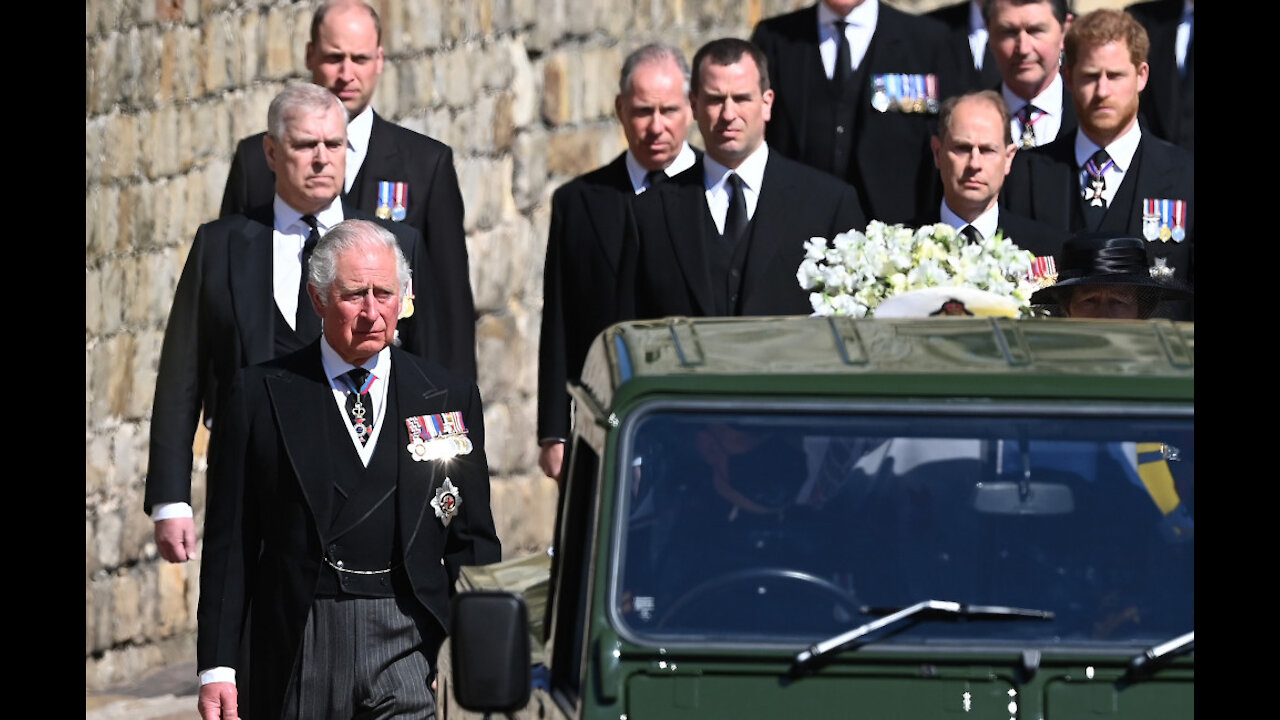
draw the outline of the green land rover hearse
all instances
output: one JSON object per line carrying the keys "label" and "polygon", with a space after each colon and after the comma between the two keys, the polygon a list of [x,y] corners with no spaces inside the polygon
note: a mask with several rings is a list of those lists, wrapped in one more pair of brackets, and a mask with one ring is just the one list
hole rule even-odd
{"label": "green land rover hearse", "polygon": [[481,715],[539,719],[880,718],[1192,718],[1194,694],[1194,326],[1188,322],[986,318],[876,319],[792,318],[658,319],[614,325],[596,339],[574,394],[575,422],[553,563],[533,560],[545,579],[534,610],[530,593],[473,581],[456,598],[452,634],[440,654],[439,711],[442,720]]}

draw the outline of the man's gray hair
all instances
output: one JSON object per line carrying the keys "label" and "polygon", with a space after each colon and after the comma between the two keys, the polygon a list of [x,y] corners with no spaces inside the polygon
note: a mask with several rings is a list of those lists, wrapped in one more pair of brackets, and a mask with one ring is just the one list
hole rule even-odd
{"label": "man's gray hair", "polygon": [[343,112],[344,126],[347,119],[347,113],[339,98],[324,87],[311,83],[294,82],[288,85],[274,97],[269,106],[267,122],[268,134],[278,142],[282,142],[286,136],[288,118],[301,114],[326,113],[336,105]]}
{"label": "man's gray hair", "polygon": [[630,53],[625,59],[621,69],[619,81],[619,93],[624,96],[630,93],[635,70],[641,65],[653,62],[661,62],[669,59],[675,62],[682,74],[684,81],[684,94],[688,94],[690,86],[690,68],[682,52],[672,46],[660,43],[651,43],[640,47]]}
{"label": "man's gray hair", "polygon": [[348,219],[337,224],[321,237],[310,259],[308,269],[308,282],[317,288],[323,303],[327,303],[329,290],[336,277],[336,264],[339,256],[344,252],[358,248],[367,247],[390,249],[396,254],[397,278],[401,296],[406,292],[410,281],[410,268],[394,234],[380,225],[371,221],[355,219]]}

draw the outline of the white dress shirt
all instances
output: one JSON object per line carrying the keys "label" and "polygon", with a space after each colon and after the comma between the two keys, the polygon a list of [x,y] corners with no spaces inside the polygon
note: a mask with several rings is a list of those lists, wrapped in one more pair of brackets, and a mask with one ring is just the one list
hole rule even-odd
{"label": "white dress shirt", "polygon": [[818,3],[817,8],[818,29],[820,42],[819,49],[828,79],[834,77],[835,61],[837,50],[836,30],[833,23],[839,20],[843,20],[850,24],[844,30],[850,44],[850,56],[853,70],[857,69],[864,58],[872,38],[878,18],[878,0],[866,0],[851,11],[848,15],[841,17],[830,10],[825,3]]}
{"label": "white dress shirt", "polygon": [[[309,226],[301,220],[303,214],[291,207],[276,194],[273,203],[274,226],[273,232],[272,267],[273,294],[277,306],[291,328],[296,329],[296,318],[298,299],[298,289],[302,274],[301,253],[310,231]],[[316,214],[318,228],[322,236],[331,228],[344,219],[340,198],[335,198],[329,205]]]}
{"label": "white dress shirt", "polygon": [[762,142],[760,146],[733,171],[704,153],[704,177],[705,197],[719,232],[723,234],[729,199],[726,181],[731,172],[737,173],[742,181],[748,221],[753,218],[762,185],[763,175],[769,152],[767,142]]}

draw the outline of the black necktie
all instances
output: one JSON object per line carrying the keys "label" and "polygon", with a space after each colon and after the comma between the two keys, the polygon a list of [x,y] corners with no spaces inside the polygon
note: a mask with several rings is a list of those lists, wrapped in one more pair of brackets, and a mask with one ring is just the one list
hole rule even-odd
{"label": "black necktie", "polygon": [[372,430],[373,422],[371,397],[369,392],[372,382],[369,371],[361,368],[355,368],[344,374],[344,381],[348,388],[346,403],[346,408],[349,419],[361,444],[366,444]]}
{"label": "black necktie", "polygon": [[726,184],[729,194],[729,202],[725,220],[723,236],[731,247],[736,247],[744,232],[748,221],[745,200],[741,178],[735,173],[731,173],[726,180]]}
{"label": "black necktie", "polygon": [[1084,177],[1087,183],[1083,191],[1085,215],[1089,230],[1097,229],[1106,210],[1106,201],[1102,193],[1106,190],[1105,175],[1106,171],[1113,163],[1104,149],[1099,148],[1086,163]]}
{"label": "black necktie", "polygon": [[1021,133],[1020,144],[1023,149],[1031,148],[1036,146],[1036,139],[1033,126],[1035,121],[1038,117],[1039,109],[1029,103],[1021,108],[1017,114],[1021,127]]}
{"label": "black necktie", "polygon": [[837,94],[841,94],[852,75],[851,48],[845,31],[848,25],[846,21],[841,20],[833,23],[836,29],[837,50],[833,75],[833,84]]}
{"label": "black necktie", "polygon": [[651,170],[646,173],[645,178],[645,183],[646,189],[651,189],[664,181],[667,177],[664,170],[658,169],[660,170]]}
{"label": "black necktie", "polygon": [[982,242],[982,234],[976,228],[971,225],[965,225],[960,231],[960,233],[965,239],[968,244],[977,244]]}
{"label": "black necktie", "polygon": [[321,329],[319,317],[315,313],[307,290],[308,280],[308,265],[310,257],[320,238],[316,217],[312,215],[304,215],[301,220],[311,228],[303,247],[301,257],[301,272],[298,290],[298,303],[295,326],[296,333],[303,341],[308,343],[319,337]]}

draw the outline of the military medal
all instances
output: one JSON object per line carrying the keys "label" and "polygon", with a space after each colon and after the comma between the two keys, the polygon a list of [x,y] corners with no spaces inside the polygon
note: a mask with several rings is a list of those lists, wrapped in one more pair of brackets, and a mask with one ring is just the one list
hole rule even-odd
{"label": "military medal", "polygon": [[1152,199],[1143,199],[1142,232],[1144,238],[1148,241],[1156,241],[1159,237],[1160,215],[1156,210],[1155,203],[1156,201]]}
{"label": "military medal", "polygon": [[1173,200],[1173,220],[1171,234],[1173,241],[1180,243],[1186,239],[1186,200]]}
{"label": "military medal", "polygon": [[1170,203],[1168,199],[1155,200],[1160,217],[1160,222],[1159,237],[1162,242],[1168,242],[1172,236],[1171,222]]}
{"label": "military medal", "polygon": [[386,181],[379,181],[378,198],[378,203],[375,212],[376,217],[383,219],[390,219],[392,215],[392,200],[391,183]]}
{"label": "military medal", "polygon": [[872,107],[879,112],[886,112],[889,108],[890,102],[886,87],[886,75],[875,75],[873,79],[873,92],[871,102]]}
{"label": "military medal", "polygon": [[410,417],[405,420],[410,435],[410,443],[407,448],[414,461],[445,460],[472,452],[474,446],[467,436],[465,422],[460,411]]}
{"label": "military medal", "polygon": [[931,114],[937,114],[940,107],[937,76],[934,74],[925,74],[927,96],[926,103],[926,109]]}
{"label": "military medal", "polygon": [[1057,274],[1055,261],[1052,255],[1040,256],[1033,257],[1028,274],[1028,278],[1042,287],[1050,285],[1056,282]]}
{"label": "military medal", "polygon": [[912,104],[912,111],[916,113],[924,113],[926,108],[926,98],[925,79],[923,75],[911,75],[913,89],[912,92],[913,99]]}
{"label": "military medal", "polygon": [[393,205],[390,216],[392,220],[399,222],[404,220],[407,214],[407,204],[408,184],[405,182],[395,182],[393,185]]}
{"label": "military medal", "polygon": [[435,514],[446,528],[456,514],[461,503],[460,491],[452,484],[451,479],[446,476],[442,485],[436,490],[435,495],[430,503],[435,511]]}
{"label": "military medal", "polygon": [[398,319],[403,319],[411,317],[414,312],[414,299],[412,279],[410,279],[402,298],[402,307]]}

